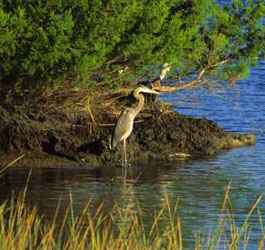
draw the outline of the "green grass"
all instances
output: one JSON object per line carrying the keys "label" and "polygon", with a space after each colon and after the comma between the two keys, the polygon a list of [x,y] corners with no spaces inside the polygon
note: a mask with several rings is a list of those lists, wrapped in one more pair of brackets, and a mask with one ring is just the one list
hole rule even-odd
{"label": "green grass", "polygon": [[[54,213],[54,217],[52,221],[48,222],[38,215],[36,208],[29,208],[25,202],[25,190],[17,199],[2,203],[0,207],[0,249],[100,249],[186,249],[183,245],[184,240],[181,225],[181,219],[178,214],[178,203],[174,204],[170,204],[169,200],[166,196],[162,209],[157,212],[154,216],[152,225],[147,229],[143,221],[143,216],[140,210],[134,211],[129,203],[126,209],[122,209],[118,206],[114,206],[111,211],[105,212],[103,204],[98,207],[96,211],[91,212],[89,203],[80,215],[76,216],[74,212],[72,199],[70,194],[69,206],[60,220],[58,218],[60,203]],[[232,207],[229,195],[230,184],[225,194],[223,206],[221,209],[220,217],[214,232],[209,232],[209,236],[194,235],[195,244],[193,249],[247,249],[249,242],[249,236],[251,231],[251,227],[249,221],[255,210],[259,216],[261,236],[258,243],[259,249],[263,249],[265,235],[263,229],[262,218],[257,207],[262,197],[259,197],[246,216],[243,224],[238,225],[232,212]]]}

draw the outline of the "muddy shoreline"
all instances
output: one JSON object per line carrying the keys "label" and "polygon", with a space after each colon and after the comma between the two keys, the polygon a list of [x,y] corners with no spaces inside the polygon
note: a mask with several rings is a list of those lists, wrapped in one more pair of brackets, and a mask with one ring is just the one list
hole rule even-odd
{"label": "muddy shoreline", "polygon": [[[95,115],[91,122],[91,117],[85,112],[80,113],[71,120],[67,126],[56,127],[55,125],[58,120],[53,123],[50,121],[50,129],[38,130],[25,137],[18,133],[13,133],[9,139],[9,146],[2,144],[0,155],[1,162],[1,166],[5,166],[19,156],[24,155],[24,157],[12,165],[20,167],[39,167],[43,168],[60,167],[71,167],[80,166],[90,168],[104,166],[120,166],[122,150],[122,145],[120,142],[115,150],[109,150],[109,143],[118,114],[107,112],[109,113],[99,112],[103,110],[99,105],[93,110]],[[200,119],[182,115],[160,104],[149,104],[145,108],[136,118],[133,131],[128,140],[127,149],[128,161],[132,163],[139,161],[144,162],[156,160],[181,160],[191,157],[208,156],[220,152],[239,147],[247,146],[255,144],[255,135],[250,135],[234,134],[226,131],[219,126],[215,122],[205,119]],[[8,141],[4,136],[10,134],[3,134],[5,128],[2,123],[1,130],[1,137]],[[36,121],[41,127],[45,121]],[[66,112],[66,116],[71,115]]]}

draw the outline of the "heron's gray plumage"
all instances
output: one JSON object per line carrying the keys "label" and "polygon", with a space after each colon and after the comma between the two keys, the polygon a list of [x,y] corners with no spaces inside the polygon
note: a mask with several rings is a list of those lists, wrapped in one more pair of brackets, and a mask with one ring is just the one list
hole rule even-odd
{"label": "heron's gray plumage", "polygon": [[117,123],[115,127],[114,134],[112,141],[112,149],[113,147],[114,149],[118,142],[123,140],[123,136],[125,138],[132,132],[133,126],[134,115],[132,111],[129,109],[125,109],[120,115],[118,119]]}
{"label": "heron's gray plumage", "polygon": [[138,101],[138,103],[136,107],[132,108],[125,108],[125,109],[120,115],[117,121],[112,139],[112,144],[111,142],[112,149],[114,149],[118,142],[123,141],[123,159],[122,163],[126,166],[127,165],[126,152],[126,140],[130,135],[132,131],[133,127],[133,123],[136,116],[141,110],[143,108],[144,104],[144,96],[140,92],[147,93],[159,94],[159,93],[144,86],[140,87],[136,88],[134,92],[134,96]]}

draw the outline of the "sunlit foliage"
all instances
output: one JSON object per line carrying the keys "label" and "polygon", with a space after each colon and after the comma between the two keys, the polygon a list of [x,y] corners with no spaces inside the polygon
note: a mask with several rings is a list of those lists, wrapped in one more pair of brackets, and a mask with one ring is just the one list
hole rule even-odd
{"label": "sunlit foliage", "polygon": [[[228,79],[235,76],[244,77],[248,71],[249,67],[256,64],[259,59],[264,57],[264,27],[262,23],[265,11],[264,0],[249,1],[233,0],[231,5],[224,6],[211,0],[123,0],[118,1],[94,0],[87,1],[81,0],[70,1],[58,0],[2,0],[0,4],[0,78],[1,84],[10,86],[21,84],[25,87],[48,86],[52,83],[61,83],[67,80],[75,84],[85,84],[92,86],[99,84],[104,84],[110,87],[116,84],[115,79],[130,80],[151,67],[155,69],[164,62],[170,63],[179,75],[184,76],[189,73],[205,71],[211,75],[216,75],[224,79]],[[122,69],[124,74],[118,75]]]}

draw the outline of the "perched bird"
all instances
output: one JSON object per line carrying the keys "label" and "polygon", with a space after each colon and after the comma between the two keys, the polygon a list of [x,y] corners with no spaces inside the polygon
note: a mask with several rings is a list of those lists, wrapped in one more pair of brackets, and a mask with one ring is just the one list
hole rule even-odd
{"label": "perched bird", "polygon": [[159,87],[166,76],[167,72],[170,71],[171,68],[170,67],[168,63],[164,63],[160,72],[160,73],[159,77],[154,79],[154,80],[150,82],[152,88]]}
{"label": "perched bird", "polygon": [[[142,81],[137,84],[142,85],[149,87],[147,88],[155,89],[159,89],[159,86],[160,88],[162,82],[166,76],[167,72],[171,70],[171,68],[168,63],[164,63],[160,71],[160,75],[156,78],[150,81]],[[152,101],[153,103],[156,99],[156,96],[154,95],[149,95],[151,96],[147,98],[147,102]]]}
{"label": "perched bird", "polygon": [[117,121],[111,143],[111,148],[114,149],[117,144],[121,141],[123,141],[123,147],[122,166],[126,166],[128,165],[127,161],[126,152],[126,140],[130,135],[132,131],[133,127],[134,120],[137,114],[140,112],[144,105],[144,97],[142,93],[158,94],[160,93],[153,90],[152,90],[145,86],[140,86],[134,90],[134,96],[138,101],[138,105],[137,103],[136,107],[130,108],[125,108],[123,112],[120,115]]}

